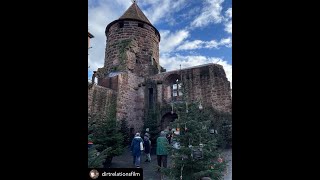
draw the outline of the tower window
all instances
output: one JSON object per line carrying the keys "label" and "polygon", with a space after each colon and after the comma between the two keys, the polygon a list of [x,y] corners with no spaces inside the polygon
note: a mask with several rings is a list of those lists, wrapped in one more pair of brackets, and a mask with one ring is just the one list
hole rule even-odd
{"label": "tower window", "polygon": [[124,24],[123,22],[119,22],[119,28],[123,28]]}
{"label": "tower window", "polygon": [[138,23],[138,27],[144,28],[144,24],[142,23]]}

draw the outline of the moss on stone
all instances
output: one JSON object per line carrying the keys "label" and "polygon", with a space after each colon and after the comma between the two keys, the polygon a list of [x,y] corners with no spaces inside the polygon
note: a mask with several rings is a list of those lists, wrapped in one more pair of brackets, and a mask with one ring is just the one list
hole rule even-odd
{"label": "moss on stone", "polygon": [[131,44],[132,40],[130,39],[124,39],[126,40],[122,40],[118,42],[119,56],[120,65],[123,65],[124,64],[126,59],[127,59],[126,50]]}

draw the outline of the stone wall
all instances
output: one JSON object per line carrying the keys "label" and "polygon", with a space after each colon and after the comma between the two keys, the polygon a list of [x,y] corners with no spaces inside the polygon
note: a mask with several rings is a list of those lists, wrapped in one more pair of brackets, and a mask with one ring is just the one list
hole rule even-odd
{"label": "stone wall", "polygon": [[179,79],[179,83],[181,80],[186,87],[189,101],[196,102],[201,102],[203,106],[211,106],[218,110],[227,112],[231,112],[231,95],[230,82],[227,80],[225,72],[222,66],[217,64],[209,64],[200,66],[174,71],[167,72],[156,75],[152,77],[153,80],[161,84],[160,86],[158,83],[158,102],[161,104],[167,104],[172,102],[171,94],[172,94],[170,87],[176,79]]}
{"label": "stone wall", "polygon": [[143,126],[144,114],[145,113],[144,108],[145,108],[144,101],[144,87],[138,87],[138,86],[141,82],[142,84],[143,78],[139,77],[132,73],[128,72],[127,73],[123,73],[119,75],[118,76],[118,83],[119,91],[118,89],[117,108],[117,120],[126,119],[127,122],[129,127],[130,128],[134,128],[135,131],[141,131]]}
{"label": "stone wall", "polygon": [[[160,71],[159,58],[159,37],[156,33],[155,29],[147,24],[142,23],[143,27],[139,27],[138,24],[142,22],[135,21],[130,21],[126,20],[128,21],[119,22],[112,25],[107,33],[107,45],[105,55],[105,61],[106,75],[110,72],[117,71],[123,71],[128,70],[135,73],[139,76],[143,77],[156,74]],[[120,23],[123,23],[123,27],[120,27]]]}
{"label": "stone wall", "polygon": [[118,89],[118,76],[113,76],[115,77],[108,77],[102,78],[98,78],[98,85],[111,89],[117,91]]}
{"label": "stone wall", "polygon": [[106,114],[108,102],[112,97],[116,98],[117,121],[124,119],[127,121],[129,128],[134,128],[134,132],[141,132],[145,117],[150,109],[156,110],[155,107],[161,107],[160,112],[161,116],[171,111],[170,103],[183,101],[182,96],[172,99],[172,85],[177,79],[186,87],[187,91],[188,102],[201,102],[204,108],[209,106],[222,111],[231,112],[231,95],[230,82],[227,80],[225,72],[222,66],[214,63],[168,72],[163,72],[159,63],[159,48],[160,36],[154,27],[138,20],[128,19],[119,19],[108,25],[106,31],[107,38],[106,45],[104,67],[97,69],[98,85],[94,85],[88,92],[88,110],[89,114],[99,113]]}
{"label": "stone wall", "polygon": [[107,105],[111,98],[117,96],[117,93],[113,90],[101,86],[95,85],[94,85],[89,89],[88,90],[88,114],[92,115],[96,114],[100,113],[98,114],[106,115],[108,111]]}

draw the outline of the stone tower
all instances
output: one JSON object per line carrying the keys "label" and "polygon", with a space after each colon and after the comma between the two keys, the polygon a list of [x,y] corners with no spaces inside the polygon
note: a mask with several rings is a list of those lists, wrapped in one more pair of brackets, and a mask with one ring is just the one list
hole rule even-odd
{"label": "stone tower", "polygon": [[[105,30],[105,34],[107,38],[106,44],[104,64],[103,68],[98,68],[96,75],[98,79],[98,83],[89,88],[88,95],[88,112],[90,115],[99,114],[106,115],[110,108],[108,107],[116,107],[116,116],[117,120],[126,120],[131,133],[137,132],[141,132],[145,122],[147,122],[150,113],[158,112],[156,119],[161,131],[178,116],[172,111],[174,104],[180,104],[199,103],[205,107],[211,107],[217,110],[231,113],[232,107],[230,84],[221,65],[211,63],[183,69],[166,72],[159,64],[159,49],[160,35],[158,31],[150,22],[135,2],[128,8],[120,18],[108,24]],[[188,100],[183,99],[183,93],[180,89],[182,83],[188,90],[187,94]],[[114,98],[116,102],[114,105],[110,103]]]}
{"label": "stone tower", "polygon": [[161,68],[159,64],[159,49],[160,35],[158,31],[150,22],[134,1],[133,3],[125,12],[120,18],[114,21],[107,25],[105,32],[107,39],[107,44],[105,54],[105,61],[104,63],[105,75],[111,72],[122,72],[129,71],[141,77],[151,76],[160,72]]}
{"label": "stone tower", "polygon": [[160,35],[158,30],[154,27],[135,2],[128,8],[120,18],[108,24],[105,30],[105,34],[107,38],[106,44],[104,66],[103,68],[99,68],[97,74],[98,82],[98,86],[104,87],[113,90],[115,93],[117,101],[116,107],[117,111],[117,119],[120,120],[125,119],[130,127],[136,131],[141,130],[146,112],[145,95],[146,88],[140,86],[142,85],[147,78],[160,73],[162,68],[159,64],[159,49]]}

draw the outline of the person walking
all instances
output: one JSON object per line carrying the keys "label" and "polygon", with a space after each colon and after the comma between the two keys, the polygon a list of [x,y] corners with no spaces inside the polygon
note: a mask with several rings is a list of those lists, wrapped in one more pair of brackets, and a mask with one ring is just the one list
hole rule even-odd
{"label": "person walking", "polygon": [[143,151],[143,140],[140,136],[140,133],[136,133],[135,136],[132,141],[131,146],[131,150],[133,158],[133,164],[138,168],[140,167],[140,163],[141,151]]}
{"label": "person walking", "polygon": [[149,134],[146,133],[144,137],[144,149],[146,156],[146,161],[144,162],[151,162],[150,150],[151,148],[151,142],[149,138]]}
{"label": "person walking", "polygon": [[146,128],[145,134],[143,135],[147,135],[150,141],[151,138],[149,130],[149,128]]}
{"label": "person walking", "polygon": [[159,168],[158,171],[159,171],[161,167],[167,168],[167,158],[168,152],[167,148],[169,144],[168,140],[164,131],[161,131],[160,135],[157,139],[157,147],[156,152],[157,156],[157,160]]}

